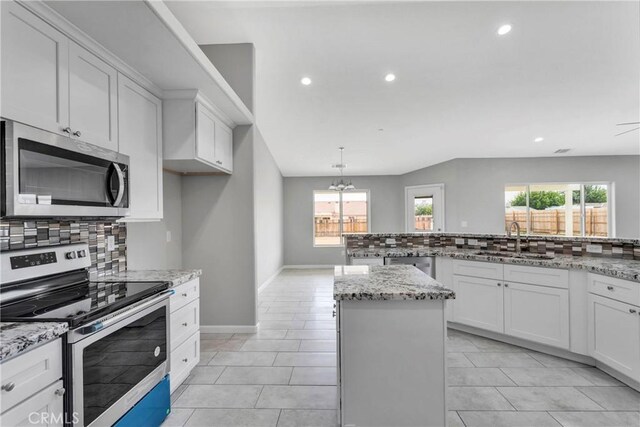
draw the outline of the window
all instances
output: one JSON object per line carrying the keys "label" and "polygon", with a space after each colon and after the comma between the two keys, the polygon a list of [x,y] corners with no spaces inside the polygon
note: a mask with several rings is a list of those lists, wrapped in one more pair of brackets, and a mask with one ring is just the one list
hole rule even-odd
{"label": "window", "polygon": [[325,191],[314,191],[314,246],[338,246],[342,244],[342,233],[367,233],[369,229],[369,193],[365,190],[347,192]]}
{"label": "window", "polygon": [[538,235],[580,236],[595,237],[608,237],[613,235],[613,228],[610,204],[611,194],[611,185],[599,183],[565,183],[555,184],[546,184],[509,185],[505,187],[505,226],[506,230],[514,220],[519,224],[523,234]]}

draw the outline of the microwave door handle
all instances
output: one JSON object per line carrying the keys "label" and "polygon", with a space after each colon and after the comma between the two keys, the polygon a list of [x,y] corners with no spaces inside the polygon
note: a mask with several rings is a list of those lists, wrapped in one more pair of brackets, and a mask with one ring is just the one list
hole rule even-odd
{"label": "microwave door handle", "polygon": [[116,198],[114,202],[114,206],[119,206],[121,202],[124,195],[125,190],[124,177],[123,171],[117,163],[114,163],[114,169],[118,177],[118,193]]}

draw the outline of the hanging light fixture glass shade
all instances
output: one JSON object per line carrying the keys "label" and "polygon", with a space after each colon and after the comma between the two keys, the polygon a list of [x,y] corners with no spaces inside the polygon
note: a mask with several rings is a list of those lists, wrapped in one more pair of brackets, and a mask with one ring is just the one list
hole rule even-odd
{"label": "hanging light fixture glass shade", "polygon": [[343,171],[346,166],[343,162],[343,155],[344,147],[339,147],[341,160],[339,164],[333,165],[333,167],[340,169],[340,178],[336,181],[334,180],[328,188],[328,190],[341,192],[354,190],[355,188],[351,181],[345,181],[343,175]]}

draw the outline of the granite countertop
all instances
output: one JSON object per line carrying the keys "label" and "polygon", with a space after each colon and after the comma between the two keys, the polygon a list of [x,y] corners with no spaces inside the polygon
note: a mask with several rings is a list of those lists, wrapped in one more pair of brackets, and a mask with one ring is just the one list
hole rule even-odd
{"label": "granite countertop", "polygon": [[523,265],[567,269],[576,269],[632,281],[640,282],[640,261],[627,259],[584,256],[580,257],[556,254],[551,258],[516,258],[507,256],[478,254],[478,249],[425,248],[386,248],[364,249],[351,249],[347,251],[348,256],[357,258],[378,257],[444,256],[458,259],[495,262]]}
{"label": "granite countertop", "polygon": [[199,277],[202,275],[202,270],[198,269],[191,270],[129,270],[111,275],[97,278],[97,281],[102,281],[111,282],[118,281],[141,282],[171,282],[171,287],[175,287]]}
{"label": "granite countertop", "polygon": [[6,360],[40,345],[57,338],[64,334],[68,331],[68,324],[61,322],[0,322],[0,363]]}
{"label": "granite countertop", "polygon": [[455,293],[415,267],[408,265],[390,265],[388,266],[336,266],[334,273],[334,300],[430,300],[455,299]]}

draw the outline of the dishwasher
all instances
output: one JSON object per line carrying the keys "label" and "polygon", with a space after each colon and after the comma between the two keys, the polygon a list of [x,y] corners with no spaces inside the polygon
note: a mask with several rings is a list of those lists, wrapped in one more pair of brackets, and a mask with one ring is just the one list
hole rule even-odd
{"label": "dishwasher", "polygon": [[428,275],[433,278],[435,278],[435,257],[384,257],[384,265],[412,265],[414,266]]}

